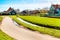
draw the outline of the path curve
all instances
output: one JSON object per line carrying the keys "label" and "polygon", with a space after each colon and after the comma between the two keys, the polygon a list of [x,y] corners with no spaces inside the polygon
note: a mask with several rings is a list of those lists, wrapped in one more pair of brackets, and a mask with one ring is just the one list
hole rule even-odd
{"label": "path curve", "polygon": [[43,34],[42,34],[28,30],[27,30],[23,28],[21,28],[15,25],[14,24],[11,18],[7,16],[5,17],[4,18],[1,25],[1,30],[10,36],[16,39],[17,40],[60,40],[60,39],[56,38],[55,37]]}

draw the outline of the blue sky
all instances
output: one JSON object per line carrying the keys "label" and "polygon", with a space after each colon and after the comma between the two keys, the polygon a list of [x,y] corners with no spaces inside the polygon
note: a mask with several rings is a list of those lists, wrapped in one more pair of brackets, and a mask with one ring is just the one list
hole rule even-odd
{"label": "blue sky", "polygon": [[0,0],[0,11],[2,11],[6,10],[10,7],[15,8],[13,9],[18,9],[22,10],[27,9],[35,9],[39,8],[50,7],[51,3],[53,4],[53,3],[57,4],[55,3],[60,3],[60,0],[56,1],[58,0]]}

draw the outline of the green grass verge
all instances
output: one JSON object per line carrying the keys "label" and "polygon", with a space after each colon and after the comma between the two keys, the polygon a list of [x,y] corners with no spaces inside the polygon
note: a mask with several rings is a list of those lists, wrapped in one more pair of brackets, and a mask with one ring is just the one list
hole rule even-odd
{"label": "green grass verge", "polygon": [[48,26],[55,28],[56,28],[60,29],[60,19],[52,18],[43,17],[35,16],[18,16],[18,17],[30,22],[33,23],[40,25],[43,25],[47,27]]}
{"label": "green grass verge", "polygon": [[6,34],[0,30],[0,40],[14,40],[14,39]]}
{"label": "green grass verge", "polygon": [[11,18],[19,24],[24,26],[25,27],[30,28],[30,29],[38,31],[42,33],[51,35],[56,37],[60,37],[60,30],[52,29],[53,28],[48,28],[40,26],[37,25],[37,26],[30,25],[23,22],[19,20],[18,20],[16,16],[12,16]]}
{"label": "green grass verge", "polygon": [[0,16],[0,23],[2,21],[3,17]]}

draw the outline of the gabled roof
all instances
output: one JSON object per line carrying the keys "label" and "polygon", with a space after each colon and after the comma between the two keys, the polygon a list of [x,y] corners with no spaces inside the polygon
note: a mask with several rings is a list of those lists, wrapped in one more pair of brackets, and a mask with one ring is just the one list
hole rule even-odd
{"label": "gabled roof", "polygon": [[60,8],[60,4],[54,4],[52,5],[56,10],[56,8]]}
{"label": "gabled roof", "polygon": [[11,8],[10,6],[9,9],[6,11],[8,12],[15,9]]}

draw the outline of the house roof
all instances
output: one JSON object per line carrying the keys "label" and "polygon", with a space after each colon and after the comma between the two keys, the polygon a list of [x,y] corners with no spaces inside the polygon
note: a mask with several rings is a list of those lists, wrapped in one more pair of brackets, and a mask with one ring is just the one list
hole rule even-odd
{"label": "house roof", "polygon": [[56,8],[60,8],[60,4],[54,4],[52,5],[56,10]]}
{"label": "house roof", "polygon": [[7,11],[8,12],[14,9],[10,7],[9,8]]}

